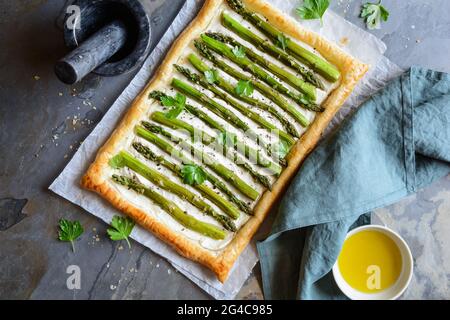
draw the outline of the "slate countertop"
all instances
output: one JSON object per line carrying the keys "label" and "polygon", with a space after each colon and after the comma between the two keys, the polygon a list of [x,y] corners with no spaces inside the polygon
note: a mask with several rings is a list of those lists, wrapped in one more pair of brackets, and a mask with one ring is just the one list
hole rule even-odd
{"label": "slate countertop", "polygon": [[[61,34],[61,15],[66,1],[23,0],[0,2],[0,124],[0,299],[46,299],[206,299],[210,297],[172,268],[165,260],[134,242],[131,252],[123,244],[110,242],[105,235],[106,226],[96,218],[48,191],[48,186],[62,170],[85,137],[89,134],[116,98],[133,77],[133,73],[113,78],[90,77],[81,84],[66,86],[59,82],[53,74],[53,64],[66,53]],[[403,299],[450,299],[450,176],[399,203],[376,212],[376,219],[398,231],[410,244],[415,261],[415,275]],[[391,15],[390,20],[375,32],[388,46],[386,56],[405,69],[412,65],[419,65],[450,73],[450,16],[450,2],[445,0],[417,0],[403,1],[383,0]],[[182,5],[183,0],[142,0],[151,13],[153,47]],[[56,242],[57,224],[61,217],[80,220],[86,229],[82,240],[76,243],[77,252],[73,254],[66,243]],[[358,16],[362,1],[346,0],[334,0],[332,6],[333,10],[359,26],[364,27]],[[262,298],[259,271],[257,266],[237,298],[255,299]],[[69,290],[66,285],[67,269],[71,265],[78,265],[81,271],[81,290]]]}

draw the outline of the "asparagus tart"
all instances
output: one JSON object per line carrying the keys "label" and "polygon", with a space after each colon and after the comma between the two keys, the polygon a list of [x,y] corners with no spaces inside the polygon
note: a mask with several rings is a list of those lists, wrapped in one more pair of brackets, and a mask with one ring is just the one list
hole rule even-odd
{"label": "asparagus tart", "polygon": [[344,103],[368,67],[342,51],[339,47],[300,25],[264,0],[207,0],[197,17],[175,42],[153,78],[135,101],[99,153],[82,180],[82,186],[96,192],[137,223],[173,247],[182,255],[202,264],[213,271],[222,283],[226,280],[234,263],[246,246],[306,156],[316,144],[321,134],[337,111]]}

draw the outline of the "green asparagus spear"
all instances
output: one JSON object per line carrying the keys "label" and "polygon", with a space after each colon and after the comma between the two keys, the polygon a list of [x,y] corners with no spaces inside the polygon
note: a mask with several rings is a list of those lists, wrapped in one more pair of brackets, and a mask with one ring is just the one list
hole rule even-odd
{"label": "green asparagus spear", "polygon": [[[225,217],[216,212],[211,206],[204,201],[199,196],[187,189],[173,182],[165,176],[157,171],[150,168],[127,152],[122,151],[110,162],[116,164],[115,167],[127,167],[133,171],[141,175],[162,189],[166,190],[186,200],[201,211],[201,212],[210,216],[222,224],[228,229],[230,228],[229,223],[227,223],[227,217]],[[120,162],[120,166],[116,165]]]}
{"label": "green asparagus spear", "polygon": [[[227,195],[228,199],[236,205],[239,209],[247,214],[252,214],[252,210],[246,202],[241,200],[237,198],[233,191],[230,190],[221,180],[217,178],[208,171],[203,169],[205,172],[210,183]],[[192,114],[199,117],[201,120],[205,121],[211,128],[219,130],[221,132],[226,132],[224,128],[218,123],[202,111],[190,105],[186,104],[185,106],[186,110]],[[163,97],[167,97],[168,96],[159,91],[153,91],[149,96],[153,98],[159,100]],[[187,164],[190,162],[184,162]],[[184,160],[188,161],[187,159]]]}
{"label": "green asparagus spear", "polygon": [[211,33],[207,32],[206,35],[216,40],[230,45],[234,47],[242,48],[245,54],[250,60],[264,68],[285,81],[291,85],[298,90],[306,94],[311,97],[315,98],[316,89],[313,85],[303,80],[287,70],[282,68],[275,64],[271,62],[248,47],[236,40],[232,37],[219,33]]}
{"label": "green asparagus spear", "polygon": [[[277,80],[264,70],[259,67],[246,57],[242,57],[238,56],[225,44],[212,38],[207,36],[206,34],[202,34],[201,38],[206,45],[212,50],[220,55],[225,57],[239,66],[244,70],[249,72],[258,79],[264,82],[271,87],[281,93],[291,98],[300,104],[303,104],[306,99],[303,95],[294,92],[285,86]],[[315,88],[311,86],[314,90],[306,93],[309,99],[316,100],[316,95]]]}
{"label": "green asparagus spear", "polygon": [[[271,190],[272,186],[268,177],[259,173],[251,167],[251,165],[244,161],[244,159],[240,158],[235,150],[231,150],[233,151],[233,160],[235,164],[242,168],[250,174],[255,181],[261,183],[265,187]],[[143,127],[151,131],[155,131],[164,135],[169,138],[173,137],[171,134],[164,130],[160,127],[156,127],[146,121],[142,122]],[[281,168],[273,164],[275,167],[275,169],[270,168],[271,172],[273,172],[278,176],[281,172]],[[157,122],[157,120],[164,121],[161,113],[155,118],[151,119]],[[210,138],[202,140],[213,143],[215,140],[211,136],[207,136]],[[176,124],[165,121],[170,127],[171,124],[173,128],[177,129]],[[193,149],[194,153],[201,154],[197,149]],[[203,152],[202,157],[203,159],[208,156]],[[275,172],[274,170],[279,170]],[[213,139],[212,142],[210,139]]]}
{"label": "green asparagus spear", "polygon": [[[251,105],[260,109],[269,112],[273,116],[280,121],[280,122],[285,128],[287,132],[293,136],[298,138],[300,136],[295,127],[290,121],[277,111],[277,109],[269,105],[254,98],[243,95],[241,96],[237,94],[232,84],[231,84],[218,74],[215,84],[223,90],[237,99],[240,99],[245,102]],[[192,53],[187,57],[190,62],[199,72],[204,73],[211,69],[199,58],[199,57]]]}
{"label": "green asparagus spear", "polygon": [[[272,186],[268,177],[260,174],[251,167],[245,160],[238,156],[236,151],[232,149],[233,155],[233,161],[239,166],[248,171],[251,176],[258,182],[264,185],[266,188],[271,189]],[[161,124],[165,124],[170,127],[176,129],[180,129],[179,122],[175,123],[161,117],[162,113],[154,113],[152,116],[152,120]],[[211,144],[217,141],[216,140],[202,131],[201,135],[203,135],[203,141],[205,145]],[[273,163],[269,163],[264,166],[268,168],[273,165],[274,169],[270,168],[278,176],[281,172],[281,168]],[[152,127],[150,123],[145,123],[144,121],[143,126],[146,128]],[[183,124],[188,125],[187,122]],[[227,148],[229,147],[225,146]]]}
{"label": "green asparagus spear", "polygon": [[[196,129],[191,125],[179,119],[167,119],[162,112],[154,112],[151,116],[152,120],[160,124],[164,125],[173,129],[182,129],[188,131],[192,138],[198,136],[202,139],[203,144],[208,146],[216,142],[218,140],[207,133],[201,130]],[[256,157],[257,163],[260,166],[266,168],[271,168],[275,174],[279,175],[282,170],[278,165],[264,158],[259,151],[253,149],[245,144],[245,156],[249,158],[252,157]],[[238,164],[245,162],[243,159],[239,158],[235,151],[234,154],[234,161]],[[225,145],[228,147],[235,147],[233,146]]]}
{"label": "green asparagus spear", "polygon": [[[209,200],[215,204],[220,208],[228,215],[232,218],[236,220],[239,216],[238,208],[215,192],[204,184],[197,184],[192,186],[199,191]],[[149,160],[164,166],[165,167],[170,170],[181,178],[183,177],[182,171],[182,167],[179,166],[173,163],[161,156],[157,156],[151,149],[138,142],[134,142],[132,145],[134,149],[144,157]],[[214,218],[221,223],[227,230],[232,231],[236,231],[236,227],[233,221],[228,218],[221,215],[218,215]]]}
{"label": "green asparagus spear", "polygon": [[184,130],[188,132],[191,137],[199,140],[206,145],[209,145],[215,142],[215,140],[212,136],[205,132],[201,130],[195,128],[190,124],[182,120],[178,119],[167,119],[162,112],[156,111],[151,114],[150,119],[160,124],[173,129],[178,130]]}
{"label": "green asparagus spear", "polygon": [[175,68],[182,74],[192,82],[201,86],[206,89],[211,91],[218,97],[225,101],[241,112],[243,114],[267,130],[275,132],[284,140],[291,145],[295,143],[294,139],[287,133],[283,131],[278,129],[277,127],[266,120],[258,114],[250,110],[246,107],[242,105],[234,99],[213,85],[209,83],[201,76],[192,72],[188,69],[175,64]]}
{"label": "green asparagus spear", "polygon": [[[215,57],[212,53],[204,43],[199,41],[195,41],[195,46],[201,55],[212,62],[218,68],[227,73],[236,79],[246,81],[250,81],[256,89],[287,112],[291,114],[302,126],[307,127],[309,124],[309,122],[303,114],[299,112],[297,108],[291,105],[275,90],[259,81],[257,81],[243,73],[230,66],[223,61]],[[312,111],[318,111],[316,105],[309,103],[301,106]]]}
{"label": "green asparagus spear", "polygon": [[[193,148],[191,149],[197,158],[201,158],[207,166],[213,170],[217,174],[230,183],[243,194],[254,201],[259,197],[259,193],[250,186],[229,169],[213,160],[208,155]],[[167,153],[177,158],[182,162],[186,164],[192,163],[183,154],[183,153],[177,150],[166,140],[162,139],[152,132],[141,126],[137,126],[136,131],[137,135],[154,144]],[[182,143],[181,139],[174,136],[160,127],[154,126],[150,128],[170,139],[176,143]]]}
{"label": "green asparagus spear", "polygon": [[169,214],[184,227],[216,240],[221,240],[226,238],[226,232],[211,224],[198,220],[187,214],[177,206],[174,202],[170,201],[158,193],[138,182],[132,179],[123,176],[113,175],[112,177],[113,181],[149,198]]}
{"label": "green asparagus spear", "polygon": [[[221,88],[223,90],[237,99],[240,99],[245,102],[251,105],[260,109],[269,112],[273,116],[280,121],[284,128],[285,126],[286,131],[294,137],[300,137],[300,136],[295,127],[286,117],[279,113],[277,109],[269,105],[254,98],[247,96],[243,95],[241,96],[237,94],[233,85],[227,81],[218,73],[216,81],[214,84]],[[199,57],[192,53],[188,57],[188,59],[193,66],[200,72],[203,73],[208,72],[209,68]]]}
{"label": "green asparagus spear", "polygon": [[[222,21],[223,25],[235,33],[243,39],[251,43],[260,50],[269,54],[273,57],[279,60],[287,66],[294,69],[302,76],[304,80],[310,83],[320,89],[324,89],[324,84],[314,73],[301,65],[291,56],[283,50],[265,40],[245,27],[226,13],[222,12]],[[237,43],[232,45],[238,45]]]}
{"label": "green asparagus spear", "polygon": [[173,87],[201,103],[211,111],[220,117],[229,122],[238,128],[248,132],[249,128],[248,125],[232,112],[226,108],[219,104],[209,97],[183,81],[174,78],[172,81],[172,85]]}
{"label": "green asparagus spear", "polygon": [[[233,160],[238,166],[242,168],[250,174],[255,181],[261,183],[265,187],[271,190],[272,186],[268,177],[259,173],[253,169],[250,165],[237,155],[237,151],[233,150]],[[143,121],[142,124],[143,127],[152,132],[162,134],[172,140],[175,137],[161,127],[155,126],[148,122]],[[176,127],[179,123],[164,121],[163,113],[153,113],[157,115],[151,119],[158,122],[158,120],[165,123],[175,129],[179,129],[182,127]],[[206,153],[202,153],[195,148],[191,147],[194,153],[202,155],[202,159],[206,160],[205,156],[209,158]],[[215,142],[215,139],[208,135],[203,141],[208,141],[208,144]],[[274,173],[279,175],[282,169],[274,164],[277,168],[271,170],[279,169]],[[181,124],[186,127],[189,126],[187,123]],[[207,135],[206,132],[202,134]]]}
{"label": "green asparagus spear", "polygon": [[[185,108],[188,112],[197,117],[207,125],[211,128],[219,131],[224,134],[227,133],[226,129],[219,123],[213,119],[204,112],[199,109],[192,106],[186,103]],[[149,97],[160,101],[169,96],[164,93],[160,91],[152,91],[149,95]],[[240,152],[244,150],[244,154],[247,158],[251,154],[255,154],[247,144],[242,147],[237,145],[235,146]],[[272,156],[272,146],[266,143],[258,138],[258,143],[265,149],[269,156]],[[278,161],[282,166],[286,167],[287,163],[286,159],[279,157]]]}
{"label": "green asparagus spear", "polygon": [[229,200],[235,204],[239,209],[249,215],[253,215],[253,213],[252,209],[249,204],[244,201],[239,199],[232,190],[228,188],[226,184],[221,181],[220,179],[206,171],[208,181],[221,191],[228,196]]}
{"label": "green asparagus spear", "polygon": [[[330,81],[335,82],[340,79],[340,73],[337,68],[312,52],[302,47],[288,38],[286,38],[287,42],[287,50],[299,60],[307,65]],[[241,0],[227,0],[227,1],[231,8],[252,24],[272,40],[275,44],[280,36],[284,36],[282,32],[281,32],[255,13],[248,10],[244,5]]]}
{"label": "green asparagus spear", "polygon": [[[224,127],[219,123],[212,118],[206,113],[199,109],[191,105],[186,103],[185,106],[186,111],[195,116],[205,123],[211,128],[219,131],[224,132],[226,131]],[[162,98],[163,99],[169,96],[160,91],[153,91],[149,94],[149,98],[152,98],[162,102]]]}
{"label": "green asparagus spear", "polygon": [[203,93],[186,83],[178,79],[174,78],[172,81],[172,86],[187,95],[195,99],[201,103],[210,110],[226,121],[227,121],[237,128],[244,130],[246,134],[258,143],[263,143],[270,156],[271,154],[271,148],[267,144],[262,141],[261,137],[257,135],[250,129],[248,125],[244,122],[236,115],[232,112]]}

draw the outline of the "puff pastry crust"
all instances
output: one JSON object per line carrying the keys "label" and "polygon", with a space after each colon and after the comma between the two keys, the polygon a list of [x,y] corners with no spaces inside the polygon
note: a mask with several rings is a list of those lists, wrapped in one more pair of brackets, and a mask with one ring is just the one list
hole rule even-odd
{"label": "puff pastry crust", "polygon": [[235,261],[248,244],[275,202],[280,197],[302,162],[315,146],[324,130],[335,114],[351,93],[355,86],[368,69],[367,65],[358,61],[344,52],[338,47],[311,31],[304,28],[280,11],[263,0],[247,0],[243,1],[249,8],[267,18],[269,22],[289,36],[313,47],[327,60],[338,68],[342,75],[341,83],[328,97],[323,105],[326,111],[317,115],[314,121],[293,148],[289,156],[289,164],[274,185],[272,191],[266,190],[256,205],[253,216],[235,235],[232,241],[218,254],[204,248],[180,234],[172,230],[167,226],[138,208],[125,199],[113,186],[104,173],[108,166],[108,160],[120,151],[121,143],[125,137],[132,135],[134,128],[148,111],[148,93],[170,82],[173,72],[173,65],[182,54],[186,47],[206,29],[211,20],[217,13],[224,0],[206,0],[205,4],[195,19],[173,44],[165,59],[145,89],[136,99],[110,138],[99,151],[95,160],[82,179],[81,183],[84,188],[95,191],[118,209],[132,218],[139,224],[176,249],[181,255],[198,262],[212,270],[222,283],[226,280]]}

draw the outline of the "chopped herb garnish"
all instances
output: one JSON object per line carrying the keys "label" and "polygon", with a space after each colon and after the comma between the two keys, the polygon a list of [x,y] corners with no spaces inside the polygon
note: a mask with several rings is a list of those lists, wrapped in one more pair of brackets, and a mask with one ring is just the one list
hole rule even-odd
{"label": "chopped herb garnish", "polygon": [[206,70],[204,73],[206,79],[208,83],[213,84],[217,82],[218,80],[218,71],[214,69],[209,69],[211,70]]}
{"label": "chopped herb garnish", "polygon": [[287,46],[290,39],[285,36],[284,34],[280,33],[277,38],[278,39],[277,44],[277,46],[281,48],[284,51],[286,51]]}
{"label": "chopped herb garnish", "polygon": [[246,56],[245,51],[245,49],[243,47],[239,46],[235,46],[232,50],[233,54],[238,58],[244,58]]}
{"label": "chopped herb garnish", "polygon": [[285,142],[284,141],[280,141],[278,145],[278,155],[280,158],[284,158],[288,153],[290,149],[289,145]]}
{"label": "chopped herb garnish", "polygon": [[165,113],[165,117],[169,119],[174,119],[178,117],[180,113],[184,110],[186,102],[186,98],[183,94],[177,93],[175,97],[175,98],[169,96],[165,96],[161,97],[161,103],[164,105],[162,106],[171,107],[169,111]]}
{"label": "chopped herb garnish", "polygon": [[192,164],[187,164],[185,165],[184,165],[181,171],[184,183],[193,186],[202,184],[206,179],[206,174],[203,169],[199,166]]}
{"label": "chopped herb garnish", "polygon": [[112,168],[117,169],[123,168],[125,166],[125,162],[123,158],[120,154],[118,154],[109,160],[109,164]]}
{"label": "chopped herb garnish", "polygon": [[254,88],[250,80],[247,81],[243,80],[239,80],[239,81],[235,89],[235,92],[240,96],[247,96],[247,97],[252,95],[254,91]]}
{"label": "chopped herb garnish", "polygon": [[221,145],[228,146],[235,146],[237,143],[237,137],[235,134],[227,132],[222,132],[218,135],[217,140]]}

